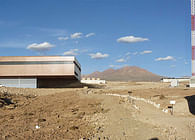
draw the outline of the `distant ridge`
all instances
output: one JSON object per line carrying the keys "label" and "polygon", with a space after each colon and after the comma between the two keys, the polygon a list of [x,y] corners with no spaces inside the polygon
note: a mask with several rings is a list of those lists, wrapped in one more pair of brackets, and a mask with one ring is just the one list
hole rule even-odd
{"label": "distant ridge", "polygon": [[161,76],[154,74],[153,73],[146,70],[138,67],[136,66],[126,66],[119,69],[115,69],[117,70],[111,68],[106,70],[102,72],[97,71],[87,75],[83,75],[82,77],[90,77],[99,78],[110,81],[144,81],[160,81],[161,77]]}

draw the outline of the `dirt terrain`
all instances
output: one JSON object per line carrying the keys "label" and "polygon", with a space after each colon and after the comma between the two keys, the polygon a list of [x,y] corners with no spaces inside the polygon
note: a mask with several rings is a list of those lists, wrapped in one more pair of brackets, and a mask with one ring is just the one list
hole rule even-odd
{"label": "dirt terrain", "polygon": [[[31,95],[30,92],[33,89],[29,89],[28,94],[10,94],[9,90],[5,92],[0,92],[0,137],[3,139],[65,139],[75,139],[92,137],[94,133],[95,127],[91,122],[92,120],[92,116],[99,113],[104,111],[99,100],[90,98],[82,98],[73,90],[70,92],[62,91],[58,93],[51,93],[51,90],[48,96],[47,90],[44,90],[46,95],[43,96],[43,91],[41,91],[39,96],[39,92],[37,92],[38,95]],[[23,91],[28,91],[27,89]]]}
{"label": "dirt terrain", "polygon": [[[28,89],[6,88],[4,87],[0,88],[0,139],[47,139],[88,140],[86,139],[95,140],[101,139],[114,140],[195,140],[195,89],[186,88],[186,83],[182,83],[179,87],[171,88],[168,83],[148,82],[109,82],[101,88],[77,88],[55,89]],[[172,116],[169,101],[171,100],[175,100],[174,111]]]}

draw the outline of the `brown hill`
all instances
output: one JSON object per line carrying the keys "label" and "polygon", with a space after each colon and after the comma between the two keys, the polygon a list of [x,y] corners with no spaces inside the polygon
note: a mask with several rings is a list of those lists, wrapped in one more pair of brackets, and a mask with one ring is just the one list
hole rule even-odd
{"label": "brown hill", "polygon": [[154,74],[144,69],[134,66],[126,66],[119,69],[108,69],[102,72],[97,71],[91,74],[87,75],[83,75],[83,77],[92,77],[104,79],[110,81],[160,81],[161,77],[161,76]]}

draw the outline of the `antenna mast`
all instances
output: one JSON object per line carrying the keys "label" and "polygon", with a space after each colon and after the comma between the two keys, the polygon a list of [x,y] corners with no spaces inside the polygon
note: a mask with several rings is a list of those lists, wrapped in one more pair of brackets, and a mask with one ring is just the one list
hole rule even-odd
{"label": "antenna mast", "polygon": [[192,71],[192,77],[190,79],[190,87],[194,87],[195,89],[195,0],[191,0],[191,38],[192,52],[192,65],[191,63]]}

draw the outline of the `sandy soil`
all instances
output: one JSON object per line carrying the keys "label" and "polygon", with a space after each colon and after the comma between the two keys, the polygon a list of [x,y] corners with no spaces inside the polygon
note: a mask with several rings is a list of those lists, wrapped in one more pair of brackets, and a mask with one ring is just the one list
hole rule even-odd
{"label": "sandy soil", "polygon": [[[180,86],[176,88],[170,88],[168,83],[139,82],[109,82],[102,88],[77,88],[55,89],[28,89],[6,88],[0,88],[0,139],[71,139],[78,140],[91,139],[96,140],[100,139],[115,140],[195,140],[195,89],[186,88],[186,83],[180,84]],[[169,100],[175,100],[174,111],[172,116],[169,107]],[[136,99],[129,98],[131,97]]]}
{"label": "sandy soil", "polygon": [[[52,139],[68,139],[66,140],[92,137],[95,131],[95,127],[91,122],[90,124],[91,119],[94,115],[104,111],[101,107],[101,104],[99,100],[90,98],[81,98],[75,91],[67,92],[65,91],[57,93],[43,96],[27,95],[22,95],[9,94],[9,92],[0,93],[0,138],[5,139]],[[28,90],[31,91],[32,89]]]}

